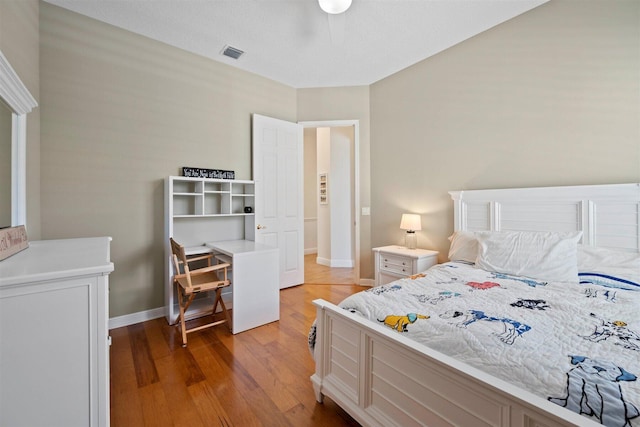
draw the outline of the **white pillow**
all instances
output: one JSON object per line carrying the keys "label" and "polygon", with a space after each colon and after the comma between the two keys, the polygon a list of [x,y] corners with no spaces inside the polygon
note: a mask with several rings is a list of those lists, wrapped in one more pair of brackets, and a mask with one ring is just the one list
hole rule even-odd
{"label": "white pillow", "polygon": [[578,265],[579,271],[586,271],[590,270],[597,271],[602,271],[602,269],[615,268],[623,268],[636,269],[640,275],[640,253],[630,252],[600,247],[596,247],[580,244],[578,246]]}
{"label": "white pillow", "polygon": [[577,242],[582,238],[582,232],[561,233],[553,232],[526,232],[507,231],[503,232],[475,232],[479,245],[479,253],[475,264],[480,268],[490,271],[534,278],[547,281],[578,282],[577,253]]}
{"label": "white pillow", "polygon": [[578,245],[578,262],[579,278],[581,283],[591,283],[600,285],[610,287],[640,291],[640,254],[633,252],[626,252],[612,249],[582,245]]}
{"label": "white pillow", "polygon": [[457,231],[448,238],[451,243],[448,256],[450,261],[464,261],[472,263],[475,263],[478,253],[478,242],[474,232],[466,231]]}

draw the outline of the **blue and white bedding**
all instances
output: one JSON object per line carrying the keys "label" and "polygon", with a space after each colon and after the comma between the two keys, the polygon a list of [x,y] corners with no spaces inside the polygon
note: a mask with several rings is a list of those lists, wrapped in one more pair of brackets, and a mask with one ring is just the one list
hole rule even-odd
{"label": "blue and white bedding", "polygon": [[543,281],[482,270],[466,263],[450,262],[438,265],[417,277],[403,279],[350,296],[339,305],[343,308],[352,311],[408,337],[571,410],[589,417],[607,426],[640,426],[640,295],[640,288],[609,287],[606,281],[584,279],[585,283]]}

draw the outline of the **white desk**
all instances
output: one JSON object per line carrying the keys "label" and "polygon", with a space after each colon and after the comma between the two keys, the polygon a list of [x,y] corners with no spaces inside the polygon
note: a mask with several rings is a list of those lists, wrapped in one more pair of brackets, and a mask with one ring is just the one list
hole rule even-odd
{"label": "white desk", "polygon": [[207,242],[205,245],[216,253],[221,253],[231,258],[233,272],[232,279],[232,330],[234,334],[275,321],[279,320],[279,252],[278,248],[273,247],[247,240],[233,240],[229,241]]}

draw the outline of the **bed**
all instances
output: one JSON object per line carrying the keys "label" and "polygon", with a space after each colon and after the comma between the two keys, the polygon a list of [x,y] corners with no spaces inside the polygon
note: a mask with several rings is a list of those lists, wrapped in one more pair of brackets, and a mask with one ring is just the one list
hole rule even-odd
{"label": "bed", "polygon": [[[317,319],[310,335],[317,367],[311,379],[318,403],[327,395],[364,426],[582,426],[599,425],[640,426],[640,264],[640,186],[636,184],[606,185],[450,192],[454,205],[454,231],[450,254],[452,261],[435,266],[424,273],[350,296],[338,306],[316,299]],[[513,246],[527,250],[512,251]]]}

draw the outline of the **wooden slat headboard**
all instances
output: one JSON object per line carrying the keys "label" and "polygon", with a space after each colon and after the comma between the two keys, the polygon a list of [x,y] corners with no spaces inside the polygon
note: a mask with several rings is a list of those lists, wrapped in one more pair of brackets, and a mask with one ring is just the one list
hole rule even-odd
{"label": "wooden slat headboard", "polygon": [[454,204],[454,229],[474,231],[583,231],[582,244],[598,246],[640,253],[640,183],[624,184],[571,186],[480,190],[450,191]]}

